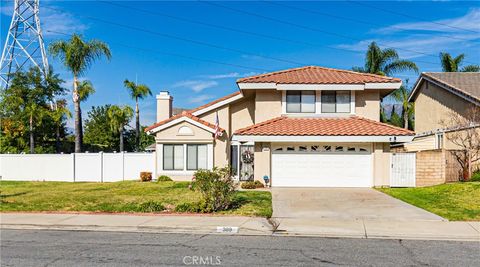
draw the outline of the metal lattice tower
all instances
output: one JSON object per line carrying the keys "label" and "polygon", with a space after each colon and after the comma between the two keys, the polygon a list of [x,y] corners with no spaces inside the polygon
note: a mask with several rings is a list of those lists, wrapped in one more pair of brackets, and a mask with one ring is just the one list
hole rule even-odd
{"label": "metal lattice tower", "polygon": [[10,74],[14,73],[19,70],[25,70],[30,67],[35,66],[39,67],[42,72],[46,76],[49,68],[42,34],[40,26],[39,9],[39,0],[15,0],[14,5],[14,9],[10,26],[7,35],[0,62],[0,87],[7,87],[9,83]]}

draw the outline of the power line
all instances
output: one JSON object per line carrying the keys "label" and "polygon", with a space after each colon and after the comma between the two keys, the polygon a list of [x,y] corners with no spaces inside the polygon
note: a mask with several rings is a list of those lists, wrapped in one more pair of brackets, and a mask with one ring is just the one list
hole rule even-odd
{"label": "power line", "polygon": [[166,17],[177,20],[193,24],[197,24],[205,26],[224,30],[234,32],[236,32],[248,35],[279,41],[289,42],[291,43],[314,47],[325,47],[331,49],[344,51],[357,54],[361,52],[344,48],[330,46],[316,43],[312,43],[303,41],[296,40],[260,33],[248,31],[242,29],[234,28],[216,24],[209,23],[197,20],[175,16],[169,14],[156,11],[147,10],[129,6],[116,3],[117,2],[106,1],[98,1],[115,6],[121,7],[126,9],[130,9],[149,14],[154,15]]}
{"label": "power line", "polygon": [[[263,58],[281,62],[298,65],[298,66],[309,65],[306,64],[290,60],[269,56],[264,55],[256,54],[243,50],[221,46],[219,45],[201,41],[186,38],[179,36],[169,34],[150,30],[128,25],[123,24],[85,15],[75,14],[77,16],[83,17],[92,20],[120,27],[143,32],[148,33],[153,35],[157,35],[166,38],[173,39],[185,42],[208,47],[234,52],[236,53],[249,55]],[[46,8],[58,11],[63,11],[56,8],[48,7],[44,7]]]}
{"label": "power line", "polygon": [[[109,41],[108,43],[114,44],[128,48],[139,50],[147,52],[153,52],[157,54],[162,54],[164,55],[178,57],[195,61],[206,62],[211,63],[228,66],[242,68],[248,70],[255,70],[257,71],[270,72],[274,70],[255,67],[253,67],[230,63],[214,60],[183,55],[182,54],[166,52],[157,50],[138,47],[125,44],[117,42],[111,42]],[[49,32],[63,35],[67,36],[71,36],[72,34],[56,31],[48,30],[45,32]],[[161,59],[154,57],[156,56],[149,56],[151,57],[159,60]]]}
{"label": "power line", "polygon": [[420,21],[447,27],[459,30],[472,32],[473,33],[480,33],[480,31],[474,31],[472,30],[454,26],[442,23],[433,21],[428,21],[418,17],[398,12],[386,9],[376,6],[368,4],[364,2],[350,0],[346,0],[349,2],[354,3],[358,5],[362,5],[370,8],[382,11],[388,13],[413,19]]}
{"label": "power line", "polygon": [[[247,11],[238,9],[220,4],[217,2],[212,2],[208,1],[198,0],[200,2],[210,5],[222,8],[228,10],[255,17],[263,18],[263,19],[295,27],[311,31],[318,32],[329,35],[334,36],[340,37],[346,39],[358,41],[364,41],[361,39],[352,37],[341,34],[331,32],[316,28],[278,19]],[[404,48],[395,47],[384,44],[378,43],[381,46],[409,52],[422,55],[438,58],[438,55],[435,55]],[[428,62],[428,64],[432,64],[439,65],[437,63]],[[417,62],[421,62],[418,59]]]}
{"label": "power line", "polygon": [[[378,27],[386,27],[407,31],[411,30],[410,29],[397,26],[393,25],[391,26],[387,26],[376,23],[350,18],[323,12],[316,10],[303,8],[295,6],[288,5],[283,2],[267,0],[261,0],[264,2],[269,4],[283,7],[303,12],[334,18],[336,19],[349,21],[361,24],[373,26]],[[436,36],[438,36],[444,38],[460,40],[466,41],[470,41],[472,40],[452,36],[436,34]]]}

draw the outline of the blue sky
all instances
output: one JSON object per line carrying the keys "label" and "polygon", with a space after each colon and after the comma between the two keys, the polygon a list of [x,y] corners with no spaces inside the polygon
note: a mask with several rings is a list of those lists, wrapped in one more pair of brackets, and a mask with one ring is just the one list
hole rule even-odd
{"label": "blue sky", "polygon": [[[64,34],[81,33],[86,39],[97,38],[109,44],[113,55],[112,61],[98,60],[83,78],[91,80],[98,91],[82,106],[85,113],[94,105],[113,104],[133,104],[122,84],[125,78],[148,84],[155,94],[162,90],[169,90],[174,97],[174,106],[189,108],[197,106],[237,90],[235,80],[240,77],[305,65],[316,65],[344,69],[363,65],[364,53],[369,42],[376,41],[383,47],[395,47],[402,57],[415,61],[422,71],[441,71],[438,55],[441,50],[454,54],[465,53],[469,64],[480,64],[480,1],[413,1],[365,2],[343,1],[287,2],[235,2],[227,1],[210,3],[201,1],[115,1],[111,2],[93,1],[42,1],[40,10],[43,30],[47,46],[52,40],[69,38]],[[155,121],[155,99],[153,95],[141,102],[141,121],[144,126]],[[2,48],[10,21],[12,1],[2,1],[0,24]],[[50,58],[50,62],[71,88],[71,76],[59,62]],[[414,82],[418,75],[408,72],[393,75]]]}

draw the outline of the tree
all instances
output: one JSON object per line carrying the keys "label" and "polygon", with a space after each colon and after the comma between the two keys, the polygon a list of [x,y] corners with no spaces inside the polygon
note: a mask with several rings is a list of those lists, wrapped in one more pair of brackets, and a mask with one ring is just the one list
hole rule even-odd
{"label": "tree", "polygon": [[79,90],[78,89],[78,79],[81,75],[85,74],[87,70],[91,65],[95,61],[103,56],[110,60],[111,56],[111,52],[107,44],[97,40],[83,41],[81,35],[73,34],[68,42],[62,40],[54,42],[49,46],[50,53],[55,57],[60,58],[65,66],[73,75],[73,91],[72,93],[75,111],[75,152],[82,152],[83,137],[83,133],[81,115]]}
{"label": "tree", "polygon": [[85,121],[85,143],[89,151],[113,151],[118,146],[119,142],[116,132],[112,132],[110,125],[111,125],[110,120],[107,113],[111,105],[106,105],[102,106],[93,106],[89,112],[87,113],[87,117]]}
{"label": "tree", "polygon": [[110,124],[111,130],[118,133],[120,142],[119,146],[120,152],[124,151],[124,147],[123,136],[125,128],[125,127],[130,121],[133,115],[133,110],[130,106],[125,106],[121,107],[114,105],[110,107],[109,108],[107,112],[107,113],[110,120]]}
{"label": "tree", "polygon": [[66,100],[62,99],[56,101],[55,106],[50,115],[52,118],[55,124],[55,147],[56,153],[60,153],[61,151],[60,144],[60,140],[61,134],[60,130],[65,119],[70,118],[72,117],[71,113],[68,109]]}
{"label": "tree", "polygon": [[408,83],[408,78],[406,81],[406,85],[403,85],[398,89],[392,92],[390,95],[395,101],[402,105],[402,113],[401,113],[403,120],[403,127],[406,129],[410,128],[409,127],[409,119],[413,117],[414,105],[414,103],[408,101],[408,98],[411,90],[407,89]]}
{"label": "tree", "polygon": [[379,75],[388,76],[394,73],[408,70],[412,70],[418,73],[418,68],[414,62],[407,60],[400,59],[398,54],[395,49],[388,48],[382,49],[373,41],[368,47],[366,54],[365,63],[364,67],[353,67],[352,70],[358,72],[375,74]]}
{"label": "tree", "polygon": [[389,124],[399,127],[402,127],[403,125],[403,121],[401,117],[399,115],[395,110],[395,105],[393,105],[392,108],[392,112],[390,117]]}
{"label": "tree", "polygon": [[124,86],[126,87],[129,92],[132,99],[134,99],[136,104],[135,109],[136,124],[135,125],[135,151],[139,151],[140,139],[140,127],[139,106],[139,102],[138,104],[139,99],[143,99],[147,96],[152,94],[152,93],[149,87],[143,84],[141,84],[137,85],[137,84],[126,79],[124,82]]}
{"label": "tree", "polygon": [[480,66],[478,65],[467,65],[460,69],[460,66],[464,60],[465,56],[465,54],[461,54],[456,57],[452,57],[449,53],[445,52],[441,52],[440,54],[440,58],[442,69],[445,72],[479,72],[480,70]]}
{"label": "tree", "polygon": [[[45,80],[39,68],[32,68],[26,72],[17,71],[13,76],[11,85],[0,92],[0,115],[2,119],[0,121],[2,133],[0,139],[0,152],[4,153],[8,152],[12,153],[27,152],[33,153],[38,152],[53,152],[50,142],[54,137],[53,129],[55,124],[51,116],[53,105],[52,100],[64,94],[65,89],[61,87],[62,80],[50,69],[49,75]],[[64,132],[65,130],[62,126],[59,131]]]}
{"label": "tree", "polygon": [[466,114],[463,116],[455,112],[450,112],[447,118],[441,121],[441,123],[445,130],[445,135],[446,139],[456,146],[458,149],[450,151],[454,156],[462,168],[463,172],[462,176],[463,180],[469,180],[472,176],[472,167],[475,163],[480,161],[480,107],[474,106],[467,110]]}

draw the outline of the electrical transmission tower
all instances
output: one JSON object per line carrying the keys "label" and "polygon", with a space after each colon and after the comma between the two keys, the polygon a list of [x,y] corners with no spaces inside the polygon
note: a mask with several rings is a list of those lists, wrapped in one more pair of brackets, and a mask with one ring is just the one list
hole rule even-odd
{"label": "electrical transmission tower", "polygon": [[48,71],[48,63],[42,34],[40,25],[39,10],[39,0],[15,0],[13,13],[11,23],[7,35],[0,62],[0,88],[5,88],[9,85],[10,75],[20,70],[25,70],[30,67],[35,66],[41,70],[45,77]]}

